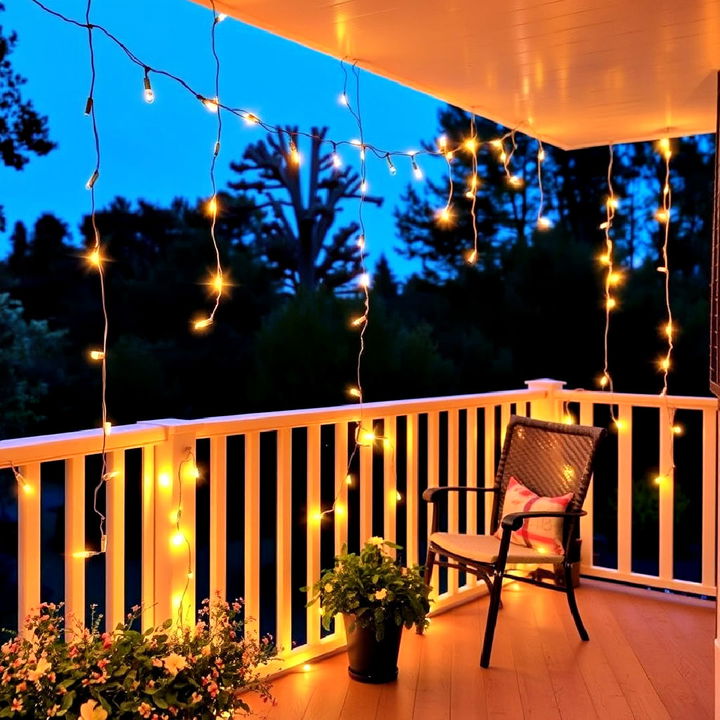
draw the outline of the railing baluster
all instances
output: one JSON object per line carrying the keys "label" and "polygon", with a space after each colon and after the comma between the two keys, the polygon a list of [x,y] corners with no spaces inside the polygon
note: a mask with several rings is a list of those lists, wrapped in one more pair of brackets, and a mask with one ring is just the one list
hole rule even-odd
{"label": "railing baluster", "polygon": [[622,573],[631,573],[632,543],[632,406],[621,404],[618,411],[619,426],[618,431],[618,522],[617,526],[618,542],[618,571]]}
{"label": "railing baluster", "polygon": [[[466,449],[466,487],[478,487],[477,431],[477,410],[474,406],[466,410],[466,435],[465,439]],[[477,534],[478,528],[477,506],[478,505],[476,493],[467,493],[466,512],[466,531],[470,534]],[[466,586],[473,587],[478,583],[475,574],[466,573]]]}
{"label": "railing baluster", "polygon": [[373,526],[372,520],[373,510],[373,444],[361,440],[364,443],[359,446],[359,461],[360,467],[359,474],[360,496],[360,520],[359,527],[361,547],[373,534],[372,530]]}
{"label": "railing baluster", "polygon": [[406,548],[409,565],[424,563],[425,559],[419,557],[419,510],[423,503],[419,495],[418,480],[418,428],[419,422],[418,415],[414,413],[407,416],[406,463],[407,472],[406,485],[406,511],[407,515]]}
{"label": "railing baluster", "polygon": [[209,540],[209,571],[210,597],[218,596],[222,599],[227,599],[227,437],[223,436],[215,436],[210,439],[210,517]]}
{"label": "railing baluster", "polygon": [[396,417],[387,415],[384,419],[383,444],[383,489],[384,493],[383,504],[383,537],[396,543],[396,517],[398,500],[397,495],[396,472]]}
{"label": "railing baluster", "polygon": [[702,584],[710,588],[716,584],[716,570],[717,548],[716,532],[717,472],[717,449],[718,437],[717,410],[703,410],[702,417],[703,422],[702,429],[702,560]]}
{"label": "railing baluster", "polygon": [[[320,448],[320,425],[312,425],[307,428],[307,505],[309,516],[307,523],[307,555],[306,566],[307,586],[311,585],[320,577],[320,536],[323,518],[317,516],[321,508]],[[307,645],[312,645],[320,641],[320,617],[317,605],[306,609],[307,627]]]}
{"label": "railing baluster", "polygon": [[659,440],[659,453],[660,459],[659,466],[662,477],[658,488],[659,492],[659,577],[663,579],[672,580],[674,573],[673,565],[674,545],[674,488],[675,476],[673,462],[673,438],[670,419],[670,411],[668,406],[660,407]]}
{"label": "railing baluster", "polygon": [[[448,468],[447,481],[449,486],[459,486],[459,439],[458,435],[459,429],[459,409],[448,410],[448,441],[447,445],[448,451]],[[453,533],[459,533],[459,493],[449,493],[448,504],[448,532]],[[457,594],[459,583],[459,574],[458,570],[450,569],[448,573],[448,594],[453,595]]]}
{"label": "railing baluster", "polygon": [[142,545],[141,550],[142,564],[141,587],[141,600],[142,608],[141,627],[143,631],[155,625],[154,589],[156,544],[154,520],[155,490],[156,486],[155,465],[156,448],[152,446],[143,446],[142,451]]}
{"label": "railing baluster", "polygon": [[41,496],[40,463],[31,463],[20,467],[19,471],[27,484],[22,488],[18,488],[18,630],[22,629],[26,617],[40,602],[41,517]]}
{"label": "railing baluster", "polygon": [[244,509],[244,611],[246,619],[252,618],[259,624],[260,600],[260,433],[256,431],[251,431],[245,434]]}
{"label": "railing baluster", "polygon": [[105,483],[106,497],[106,527],[107,537],[105,597],[106,609],[106,629],[111,632],[120,623],[124,622],[125,610],[125,464],[124,451],[114,451],[108,454],[107,479]]}
{"label": "railing baluster", "polygon": [[[155,447],[155,471],[156,475],[154,513],[155,554],[154,563],[154,623],[159,624],[170,618],[177,624],[187,626],[195,621],[195,479],[192,472],[194,464],[192,459],[195,451],[195,435],[183,431],[181,421],[164,421],[168,434],[168,439]],[[178,533],[176,519],[178,509],[180,509],[180,536],[176,537]]]}
{"label": "railing baluster", "polygon": [[75,634],[76,622],[84,625],[85,615],[85,559],[73,554],[85,552],[85,489],[84,456],[76,456],[65,460],[65,603],[66,637]]}
{"label": "railing baluster", "polygon": [[[484,487],[489,488],[493,487],[495,483],[495,476],[496,468],[495,455],[496,433],[495,416],[496,406],[492,405],[485,408],[484,464]],[[485,534],[489,533],[491,529],[490,524],[494,497],[492,493],[485,492],[484,503],[485,513],[484,520]]]}
{"label": "railing baluster", "polygon": [[334,551],[337,555],[348,540],[348,486],[347,482],[348,470],[348,427],[346,421],[336,422],[334,429],[335,464],[334,468],[334,486],[337,498],[334,516]]}
{"label": "railing baluster", "polygon": [[[581,565],[588,567],[593,566],[594,550],[594,480],[591,483],[582,509],[588,514],[580,520],[581,556]],[[594,414],[592,403],[583,402],[580,406],[579,421],[581,425],[594,425],[594,420],[593,416]]]}
{"label": "railing baluster", "polygon": [[[436,487],[439,485],[439,411],[432,411],[427,414],[427,488]],[[439,595],[439,574],[437,565],[433,570],[432,577],[430,583],[433,588],[433,596]],[[427,512],[427,527],[431,528],[432,507],[428,503]]]}
{"label": "railing baluster", "polygon": [[276,556],[276,640],[278,647],[288,653],[291,648],[291,618],[292,590],[291,586],[292,568],[292,524],[291,501],[292,497],[291,468],[292,431],[289,427],[278,430],[277,439],[277,498],[276,535],[277,539]]}

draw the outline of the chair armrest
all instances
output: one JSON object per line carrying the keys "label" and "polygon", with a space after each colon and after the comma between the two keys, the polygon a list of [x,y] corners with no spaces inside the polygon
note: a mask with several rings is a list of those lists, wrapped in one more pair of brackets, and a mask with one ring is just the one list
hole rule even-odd
{"label": "chair armrest", "polygon": [[439,487],[432,487],[424,490],[422,496],[423,500],[434,503],[438,500],[435,496],[442,493],[457,492],[497,492],[497,488],[454,486],[441,486]]}
{"label": "chair armrest", "polygon": [[567,511],[563,512],[557,511],[529,511],[513,513],[504,516],[501,522],[503,529],[518,530],[522,525],[524,520],[528,518],[541,517],[559,517],[563,518],[580,517],[587,515],[587,511]]}

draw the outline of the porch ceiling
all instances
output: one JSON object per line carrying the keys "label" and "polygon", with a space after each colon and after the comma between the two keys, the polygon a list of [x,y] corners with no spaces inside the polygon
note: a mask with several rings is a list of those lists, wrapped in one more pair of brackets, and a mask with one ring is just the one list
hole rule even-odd
{"label": "porch ceiling", "polygon": [[[338,58],[345,58],[368,70],[567,149],[627,141],[710,132],[715,130],[716,71],[720,68],[720,0],[519,0],[481,4],[475,0],[217,0],[216,8],[243,21]],[[195,0],[209,6],[210,0]]]}

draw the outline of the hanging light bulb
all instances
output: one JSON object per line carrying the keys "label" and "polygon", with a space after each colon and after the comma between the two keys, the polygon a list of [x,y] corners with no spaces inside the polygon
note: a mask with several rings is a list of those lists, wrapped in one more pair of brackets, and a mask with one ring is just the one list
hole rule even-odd
{"label": "hanging light bulb", "polygon": [[89,356],[91,360],[98,361],[103,360],[105,357],[105,353],[101,350],[90,350],[89,352]]}
{"label": "hanging light bulb", "polygon": [[395,176],[397,172],[397,169],[393,163],[389,154],[386,155],[386,160],[388,167],[389,173],[393,176]]}
{"label": "hanging light bulb", "polygon": [[211,98],[205,98],[200,96],[201,101],[204,106],[209,112],[213,113],[217,113],[219,108],[219,100],[217,97]]}
{"label": "hanging light bulb", "polygon": [[99,177],[99,170],[95,169],[90,177],[86,183],[86,189],[91,190],[96,183]]}
{"label": "hanging light bulb", "polygon": [[210,317],[194,321],[193,328],[196,332],[207,328],[213,323],[213,319]]}
{"label": "hanging light bulb", "polygon": [[348,106],[349,104],[349,100],[347,95],[345,92],[341,92],[338,98],[338,102],[343,106]]}
{"label": "hanging light bulb", "polygon": [[542,216],[537,219],[537,228],[540,230],[547,230],[552,228],[553,224],[551,220],[546,216]]}
{"label": "hanging light bulb", "polygon": [[256,115],[252,113],[248,112],[244,112],[240,115],[247,125],[256,125],[260,123],[260,118]]}
{"label": "hanging light bulb", "polygon": [[422,180],[423,176],[422,171],[418,165],[414,155],[411,155],[411,163],[414,176],[416,180]]}
{"label": "hanging light bulb", "polygon": [[335,148],[332,153],[332,164],[335,169],[340,169],[342,166],[342,159]]}
{"label": "hanging light bulb", "polygon": [[144,92],[143,94],[145,102],[149,104],[153,103],[155,99],[149,76],[149,68],[145,68],[144,83]]}

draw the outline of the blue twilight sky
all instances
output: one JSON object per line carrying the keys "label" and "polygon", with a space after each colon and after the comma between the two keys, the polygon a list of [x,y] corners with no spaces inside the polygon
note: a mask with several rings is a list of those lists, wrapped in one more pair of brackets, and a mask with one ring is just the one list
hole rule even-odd
{"label": "blue twilight sky", "polygon": [[[23,92],[48,119],[52,137],[59,147],[43,159],[34,157],[22,173],[0,166],[0,203],[6,208],[7,232],[0,235],[0,253],[6,253],[14,221],[21,220],[30,226],[42,212],[52,212],[67,222],[75,239],[82,215],[89,211],[89,196],[84,186],[95,164],[90,122],[83,113],[89,85],[89,59],[86,32],[47,14],[29,0],[5,0],[6,12],[0,14],[3,31],[16,30],[19,40],[11,59],[16,70],[28,79]],[[194,199],[210,194],[209,168],[217,121],[195,98],[170,79],[152,76],[156,100],[151,106],[142,101],[142,69],[131,63],[119,48],[96,32],[97,84],[95,98],[102,149],[102,176],[96,187],[99,206],[104,207],[116,196],[165,203],[178,196]],[[295,124],[304,129],[328,124],[331,138],[344,141],[359,137],[353,116],[337,101],[343,86],[343,73],[338,61],[229,18],[218,26],[217,41],[221,63],[221,101],[230,106],[250,109],[272,125]],[[182,77],[203,95],[213,96],[214,64],[210,49],[211,11],[186,0],[95,0],[91,19],[119,37],[143,62]],[[361,102],[366,142],[388,150],[410,150],[435,136],[440,101],[365,72],[361,73]],[[367,204],[364,212],[371,266],[386,252],[400,276],[414,268],[392,252],[397,243],[392,213],[405,186],[413,180],[409,163],[398,161],[398,175],[391,177],[383,160],[368,157],[369,192],[386,198],[381,210]],[[239,159],[246,144],[265,134],[258,128],[250,128],[227,113],[217,174],[221,189],[230,178],[229,161]],[[75,19],[84,20],[85,0],[45,0],[49,7]],[[427,158],[425,172],[443,174],[444,161]],[[347,148],[342,154],[345,162],[358,162],[357,153]],[[355,219],[358,211],[351,201],[344,212],[347,220]]]}

